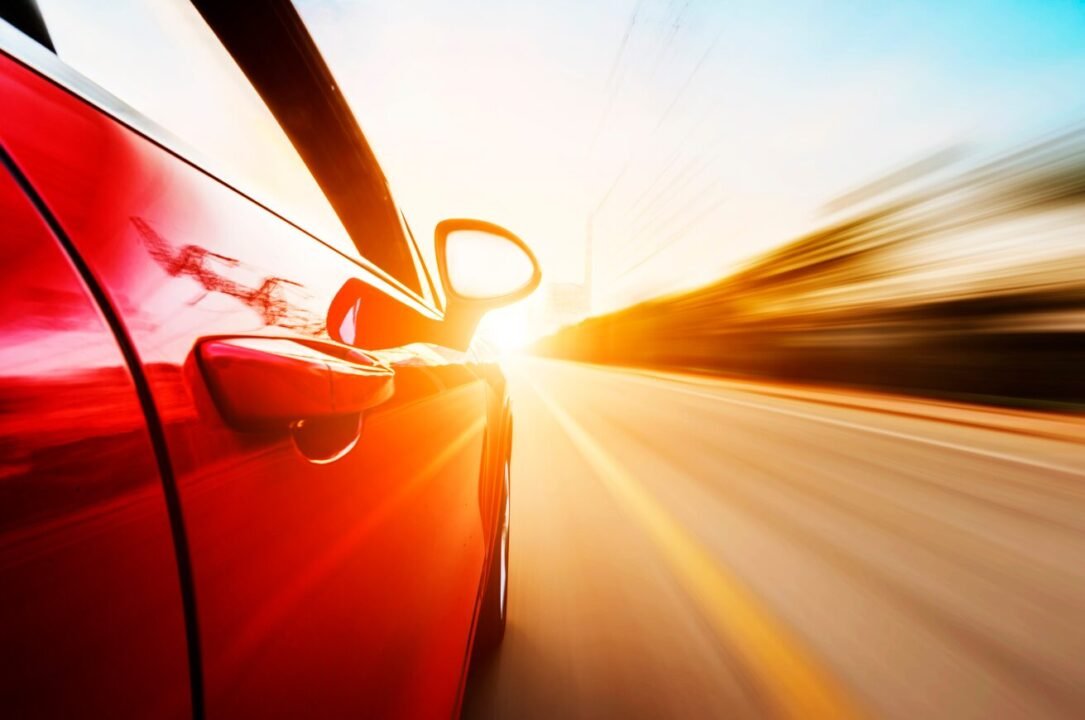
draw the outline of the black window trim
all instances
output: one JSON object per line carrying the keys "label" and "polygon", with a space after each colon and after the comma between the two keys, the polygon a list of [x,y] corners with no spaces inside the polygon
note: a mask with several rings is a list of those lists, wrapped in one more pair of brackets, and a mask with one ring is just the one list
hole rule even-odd
{"label": "black window trim", "polygon": [[0,17],[49,50],[55,52],[55,48],[39,8],[36,0],[6,0],[0,6]]}
{"label": "black window trim", "polygon": [[445,308],[444,302],[435,283],[419,246],[405,214],[401,210],[400,218],[407,236],[415,263],[421,278],[424,282],[423,287],[423,293],[431,305],[439,311],[443,312]]}
{"label": "black window trim", "polygon": [[263,0],[254,4],[229,0],[189,0],[251,83],[308,168],[360,253],[423,296],[423,279],[417,271],[400,216],[384,173],[350,106],[292,0]]}

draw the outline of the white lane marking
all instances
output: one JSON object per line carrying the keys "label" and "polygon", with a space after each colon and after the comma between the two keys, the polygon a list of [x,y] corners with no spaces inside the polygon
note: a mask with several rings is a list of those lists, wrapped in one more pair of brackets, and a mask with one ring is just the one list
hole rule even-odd
{"label": "white lane marking", "polygon": [[[676,385],[681,381],[659,378],[649,378],[623,373],[616,373],[628,380],[688,395],[714,400],[823,423],[884,436],[938,447],[979,456],[1079,477],[1085,477],[1085,470],[1004,453],[877,427],[855,423],[810,413],[741,400],[718,393],[693,390]],[[797,399],[793,402],[811,402]],[[742,392],[734,389],[729,392]]]}

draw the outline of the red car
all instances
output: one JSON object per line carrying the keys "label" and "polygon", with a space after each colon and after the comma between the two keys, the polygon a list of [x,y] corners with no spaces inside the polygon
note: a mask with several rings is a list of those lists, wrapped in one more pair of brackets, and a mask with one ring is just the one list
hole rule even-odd
{"label": "red car", "polygon": [[468,348],[481,314],[529,294],[541,279],[535,258],[519,239],[496,225],[451,219],[436,227],[436,279],[390,195],[384,176],[307,28],[291,2],[9,0],[0,7],[0,529],[0,711],[3,717],[447,717],[457,715],[469,662],[500,643],[505,624],[511,418],[501,371]]}

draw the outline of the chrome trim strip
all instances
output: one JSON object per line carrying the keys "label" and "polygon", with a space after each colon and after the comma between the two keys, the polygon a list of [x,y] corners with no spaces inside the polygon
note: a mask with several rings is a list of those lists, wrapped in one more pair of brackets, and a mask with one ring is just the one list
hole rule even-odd
{"label": "chrome trim strip", "polygon": [[55,54],[4,20],[0,18],[0,51],[26,67],[103,112],[200,171],[263,208],[366,271],[369,276],[362,279],[431,318],[440,319],[444,314],[426,304],[425,299],[412,291],[386,272],[362,256],[351,257],[276,210],[258,195],[240,189],[239,185],[216,167],[214,162],[166,129],[127,104],[65,63]]}

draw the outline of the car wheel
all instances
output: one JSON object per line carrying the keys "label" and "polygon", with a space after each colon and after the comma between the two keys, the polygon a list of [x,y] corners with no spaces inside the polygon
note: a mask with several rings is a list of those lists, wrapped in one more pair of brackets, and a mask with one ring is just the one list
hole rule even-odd
{"label": "car wheel", "polygon": [[493,565],[490,572],[478,622],[475,643],[475,655],[480,658],[492,654],[501,644],[505,632],[507,613],[509,551],[510,501],[510,453],[506,453],[503,464],[503,500],[495,541]]}

